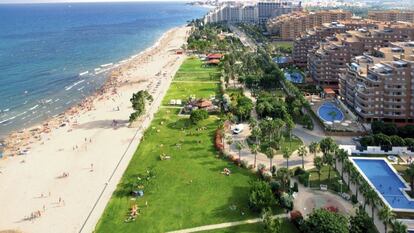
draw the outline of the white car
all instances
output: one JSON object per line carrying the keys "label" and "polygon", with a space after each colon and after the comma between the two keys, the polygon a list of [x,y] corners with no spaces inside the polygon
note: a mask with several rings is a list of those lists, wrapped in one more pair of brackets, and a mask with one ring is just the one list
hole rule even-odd
{"label": "white car", "polygon": [[233,130],[232,130],[234,134],[238,134],[242,132],[244,128],[243,125],[236,125]]}

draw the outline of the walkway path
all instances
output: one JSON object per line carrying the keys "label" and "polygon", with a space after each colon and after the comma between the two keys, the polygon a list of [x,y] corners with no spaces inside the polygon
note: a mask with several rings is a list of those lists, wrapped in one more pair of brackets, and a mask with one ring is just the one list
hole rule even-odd
{"label": "walkway path", "polygon": [[[230,222],[218,224],[207,225],[193,228],[184,229],[175,231],[167,232],[168,233],[188,233],[205,231],[219,229],[237,226],[247,224],[252,224],[260,222],[262,222],[262,218],[254,218],[256,219],[242,220],[243,221]],[[273,218],[285,218],[289,216],[286,214],[281,214],[273,216]]]}

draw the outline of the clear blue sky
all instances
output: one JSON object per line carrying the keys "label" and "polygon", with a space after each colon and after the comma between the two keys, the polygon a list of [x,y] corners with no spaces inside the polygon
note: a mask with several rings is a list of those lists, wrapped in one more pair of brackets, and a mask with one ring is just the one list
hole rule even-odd
{"label": "clear blue sky", "polygon": [[[0,0],[0,3],[55,3],[74,2],[125,2],[130,1],[139,2],[146,1],[151,2],[151,0]],[[184,0],[155,0],[158,1],[170,1],[174,2],[179,1],[186,1]]]}

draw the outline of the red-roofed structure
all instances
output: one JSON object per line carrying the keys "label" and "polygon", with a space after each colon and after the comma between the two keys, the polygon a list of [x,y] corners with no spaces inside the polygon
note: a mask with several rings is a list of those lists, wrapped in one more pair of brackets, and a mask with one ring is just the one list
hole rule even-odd
{"label": "red-roofed structure", "polygon": [[218,54],[208,54],[207,57],[209,60],[218,59],[219,60],[225,55],[221,54],[216,53]]}

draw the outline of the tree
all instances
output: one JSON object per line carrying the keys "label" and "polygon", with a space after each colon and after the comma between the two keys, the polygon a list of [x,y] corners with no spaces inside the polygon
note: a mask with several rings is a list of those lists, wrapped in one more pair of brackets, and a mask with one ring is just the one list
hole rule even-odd
{"label": "tree", "polygon": [[348,156],[347,152],[345,150],[341,149],[340,149],[336,151],[337,156],[336,156],[341,162],[341,177],[343,180],[344,165],[344,161]]}
{"label": "tree", "polygon": [[410,178],[411,195],[412,194],[414,194],[414,165],[412,162],[405,171],[404,173]]}
{"label": "tree", "polygon": [[374,219],[374,211],[376,203],[378,199],[378,196],[374,189],[373,189],[370,187],[366,192],[364,196],[367,203],[369,203],[371,206],[371,210],[372,216],[371,214],[372,222]]}
{"label": "tree", "polygon": [[236,142],[236,148],[238,151],[239,159],[239,163],[241,163],[241,151],[244,147],[244,145],[241,141],[237,141],[239,142]]}
{"label": "tree", "polygon": [[267,208],[272,207],[272,205],[276,204],[276,201],[273,194],[270,186],[267,182],[259,180],[255,181],[253,181],[249,184],[251,185],[249,195],[249,205],[252,210],[260,213],[263,209]]}
{"label": "tree", "polygon": [[208,112],[206,110],[200,109],[196,109],[198,110],[193,110],[190,115],[190,119],[191,123],[195,125],[199,123],[199,122],[208,118]]}
{"label": "tree", "polygon": [[395,214],[386,206],[385,206],[380,210],[379,215],[380,220],[382,220],[384,224],[384,228],[386,233],[388,232],[388,225],[392,223],[392,222],[395,218]]}
{"label": "tree", "polygon": [[272,161],[274,157],[276,151],[270,146],[268,146],[265,151],[265,153],[267,157],[268,158],[269,158],[270,165],[269,168],[270,170],[272,167]]}
{"label": "tree", "polygon": [[310,214],[308,218],[305,222],[305,226],[306,230],[303,232],[312,233],[349,233],[348,225],[348,221],[346,217],[340,214],[323,209],[316,209]]}
{"label": "tree", "polygon": [[309,149],[310,153],[313,153],[315,158],[316,154],[317,152],[318,154],[319,149],[319,143],[317,142],[313,142],[309,145]]}
{"label": "tree", "polygon": [[352,233],[367,233],[374,230],[375,228],[375,226],[366,212],[360,209],[358,209],[355,215],[350,217],[350,227],[349,232]]}
{"label": "tree", "polygon": [[289,149],[287,148],[283,148],[282,152],[283,156],[284,159],[285,157],[286,161],[286,167],[289,171],[289,159],[291,155],[291,153]]}
{"label": "tree", "polygon": [[344,164],[343,165],[344,169],[347,173],[348,180],[347,184],[349,190],[350,188],[350,183],[351,171],[353,167],[352,163],[348,160],[345,160]]}
{"label": "tree", "polygon": [[320,185],[320,178],[321,172],[323,165],[323,161],[321,157],[315,157],[314,160],[314,165],[316,170],[317,170],[319,183]]}
{"label": "tree", "polygon": [[392,227],[393,227],[392,233],[405,233],[409,232],[407,230],[407,226],[400,221],[396,220],[393,223]]}
{"label": "tree", "polygon": [[279,218],[275,218],[274,219],[273,214],[270,208],[266,208],[265,210],[264,208],[262,215],[262,219],[264,230],[263,232],[268,233],[276,233],[280,232],[281,226],[281,222]]}
{"label": "tree", "polygon": [[251,147],[251,151],[254,155],[254,163],[253,168],[256,168],[257,156],[259,149],[258,145],[256,144],[252,144]]}
{"label": "tree", "polygon": [[361,176],[358,171],[355,170],[357,169],[353,169],[353,172],[351,174],[351,180],[355,185],[356,194],[355,195],[357,200],[358,200],[359,186],[361,180]]}
{"label": "tree", "polygon": [[152,102],[153,100],[152,96],[146,91],[142,90],[136,93],[135,92],[130,100],[131,104],[132,102],[132,107],[134,110],[134,112],[130,115],[129,120],[129,122],[133,122],[134,121],[139,117],[144,114],[145,110],[146,102]]}
{"label": "tree", "polygon": [[306,146],[301,146],[298,150],[298,154],[302,159],[302,169],[304,169],[304,157],[308,155],[307,154]]}
{"label": "tree", "polygon": [[323,163],[327,165],[328,165],[328,179],[330,183],[331,180],[331,168],[334,162],[334,160],[333,156],[331,152],[327,152],[329,153],[324,154],[322,158],[323,159]]}
{"label": "tree", "polygon": [[320,151],[321,150],[324,155],[329,153],[334,152],[335,147],[336,143],[334,141],[331,137],[327,137],[323,139],[319,142]]}

